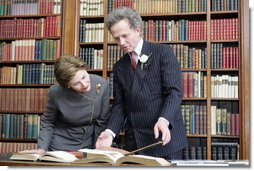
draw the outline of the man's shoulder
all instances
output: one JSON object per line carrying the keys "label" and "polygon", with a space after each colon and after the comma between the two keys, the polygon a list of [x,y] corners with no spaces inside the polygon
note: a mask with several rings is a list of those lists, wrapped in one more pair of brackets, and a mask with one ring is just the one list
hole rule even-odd
{"label": "man's shoulder", "polygon": [[149,43],[152,49],[153,48],[166,48],[171,47],[169,45],[165,44],[158,43],[150,42]]}
{"label": "man's shoulder", "polygon": [[166,44],[156,43],[152,42],[144,41],[143,47],[144,45],[145,49],[150,49],[150,51],[154,51],[155,52],[160,51],[164,49],[169,49],[170,47],[170,46]]}

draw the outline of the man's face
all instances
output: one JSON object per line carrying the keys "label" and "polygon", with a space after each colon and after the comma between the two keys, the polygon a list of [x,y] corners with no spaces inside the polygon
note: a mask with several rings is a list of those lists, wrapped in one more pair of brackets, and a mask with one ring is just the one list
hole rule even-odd
{"label": "man's face", "polygon": [[122,20],[112,26],[111,26],[110,30],[111,34],[114,39],[118,44],[123,51],[127,53],[134,51],[134,50],[141,38],[140,34],[141,34],[141,28],[131,29],[129,23],[128,24],[127,20]]}

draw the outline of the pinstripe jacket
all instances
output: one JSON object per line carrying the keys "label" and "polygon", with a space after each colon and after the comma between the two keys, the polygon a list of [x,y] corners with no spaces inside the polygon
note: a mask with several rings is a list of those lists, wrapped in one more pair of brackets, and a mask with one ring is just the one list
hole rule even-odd
{"label": "pinstripe jacket", "polygon": [[142,49],[142,53],[148,56],[151,55],[141,70],[141,63],[138,62],[136,71],[132,71],[130,56],[126,54],[114,65],[113,72],[114,104],[113,104],[110,118],[108,128],[117,134],[118,134],[127,119],[132,124],[130,129],[128,125],[124,125],[126,130],[133,129],[136,143],[138,148],[148,145],[155,142],[154,133],[153,128],[159,117],[163,117],[169,121],[169,127],[171,134],[171,140],[167,145],[163,146],[161,145],[142,152],[140,154],[163,157],[179,150],[187,146],[187,140],[180,106],[182,99],[182,83],[180,65],[171,48],[167,45],[155,44],[144,41]]}
{"label": "pinstripe jacket", "polygon": [[[38,147],[47,150],[63,150],[74,151],[78,150],[82,148],[92,148],[95,146],[95,142],[100,134],[105,128],[109,110],[109,90],[107,81],[101,77],[97,76],[98,75],[89,74],[91,81],[91,90],[87,92],[81,94],[74,91],[72,89],[64,88],[57,84],[50,87],[48,94],[48,99],[45,111],[41,118],[41,128],[38,140]],[[100,91],[96,91],[96,85],[101,84]]]}

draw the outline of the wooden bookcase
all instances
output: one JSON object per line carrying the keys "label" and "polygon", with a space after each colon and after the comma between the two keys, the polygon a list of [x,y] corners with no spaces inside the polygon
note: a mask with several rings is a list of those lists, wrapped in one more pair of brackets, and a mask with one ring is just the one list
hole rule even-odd
{"label": "wooden bookcase", "polygon": [[[162,9],[158,5],[162,0],[152,1],[148,0],[143,2],[142,6],[148,8],[143,12],[141,6],[133,5],[133,1],[137,3],[142,1],[125,0],[118,0],[119,3],[123,4],[131,5],[139,11],[144,22],[164,20],[169,21],[173,20],[174,22],[182,20],[193,21],[201,21],[205,23],[203,30],[207,30],[204,39],[173,39],[169,40],[165,39],[154,39],[150,37],[145,38],[154,42],[177,46],[178,45],[197,48],[205,48],[205,61],[203,67],[194,68],[186,67],[181,68],[183,72],[189,72],[202,73],[206,78],[206,82],[202,91],[205,92],[203,96],[183,97],[183,103],[190,104],[202,103],[206,106],[205,134],[187,134],[191,146],[197,141],[203,141],[206,147],[206,159],[212,159],[212,148],[211,144],[216,141],[220,141],[235,142],[239,143],[239,159],[250,159],[250,89],[249,85],[250,71],[249,64],[250,60],[249,47],[249,2],[245,0],[238,0],[238,6],[237,10],[214,10],[213,0],[199,0],[202,10],[191,12],[184,12],[184,7],[181,12],[176,12],[177,5],[172,12],[167,12],[164,4]],[[103,38],[98,42],[91,41],[87,42],[80,42],[80,21],[85,19],[87,23],[102,23],[105,25],[105,20],[108,13],[109,3],[113,0],[97,1],[103,4],[103,14],[87,16],[80,16],[80,0],[62,0],[62,24],[60,40],[61,40],[61,54],[71,54],[79,56],[82,48],[94,48],[97,50],[103,50],[103,55],[102,68],[98,69],[91,68],[89,72],[101,75],[106,78],[113,72],[108,65],[108,47],[117,45],[108,39],[108,32],[105,26],[103,32]],[[212,106],[217,103],[225,103],[229,104],[237,102],[238,111],[240,118],[239,124],[240,130],[240,134],[236,136],[228,135],[216,135],[212,134]],[[231,74],[238,77],[238,97],[215,97],[212,93],[212,76],[221,75],[226,75],[231,76]],[[238,67],[234,68],[214,68],[212,61],[211,63],[214,44],[224,47],[237,47],[238,57]],[[236,18],[238,26],[238,37],[227,39],[229,38],[216,39],[212,38],[213,31],[212,22],[215,20],[225,20],[229,22],[230,18]],[[178,2],[178,6],[190,6],[185,3],[191,1],[175,0],[163,0],[166,3]],[[1,62],[0,67],[7,65]],[[200,23],[195,23],[196,26],[200,27]],[[7,18],[1,15],[0,19]],[[6,86],[1,85],[0,90]],[[153,11],[147,11],[152,7]],[[1,42],[6,41],[1,38]],[[12,85],[14,88],[18,85]],[[222,36],[228,32],[227,30]],[[26,84],[25,88],[29,87]],[[145,4],[149,2],[151,4]]]}
{"label": "wooden bookcase", "polygon": [[1,122],[0,149],[1,153],[18,151],[31,148],[32,149],[36,148],[37,144],[38,133],[40,125],[40,117],[43,113],[46,102],[47,93],[49,86],[55,83],[53,68],[55,59],[60,56],[61,38],[61,0],[34,0],[30,1],[24,0],[3,0],[0,4],[1,8],[0,13],[0,36],[0,79],[0,118]]}
{"label": "wooden bookcase", "polygon": [[[205,9],[193,12],[184,12],[184,7],[181,12],[168,12],[164,9],[160,12],[158,3],[163,1],[143,1],[142,7],[137,5],[140,1],[122,1],[118,1],[118,4],[130,6],[139,11],[144,21],[148,22],[148,20],[157,21],[161,19],[179,21],[183,19],[190,21],[201,21],[205,22],[205,26],[206,34],[204,39],[191,39],[193,40],[184,39],[162,40],[158,39],[156,40],[150,37],[145,37],[146,41],[150,39],[154,42],[163,43],[171,45],[178,45],[200,47],[205,48],[206,57],[204,67],[202,68],[182,68],[182,72],[200,72],[206,76],[205,93],[203,96],[193,97],[183,97],[183,103],[196,103],[200,102],[206,105],[206,132],[205,134],[187,134],[191,145],[197,141],[204,141],[207,149],[206,154],[207,159],[212,159],[212,143],[218,141],[235,142],[239,143],[239,159],[250,159],[249,152],[250,147],[249,140],[249,118],[250,113],[249,108],[249,38],[249,24],[248,1],[238,0],[238,6],[236,10],[222,10],[219,8],[225,8],[227,4],[221,4],[221,6],[211,0],[203,1],[199,1],[201,6]],[[84,16],[80,16],[80,0],[70,1],[65,2],[70,4],[66,6],[66,8],[75,6],[75,10],[68,10],[73,12],[70,14],[76,18],[70,21],[75,23],[65,25],[70,32],[75,32],[75,36],[68,43],[69,46],[70,42],[74,45],[71,49],[65,49],[66,45],[63,45],[64,53],[68,53],[70,52],[76,55],[80,55],[80,49],[84,47],[95,47],[103,49],[103,66],[102,70],[94,69],[89,70],[89,72],[100,74],[104,77],[109,77],[109,75],[112,71],[108,65],[108,47],[117,45],[108,39],[109,36],[105,26],[104,29],[104,33],[103,42],[96,42],[90,41],[84,43],[80,41],[80,20],[84,19],[89,23],[100,23],[104,22],[109,10],[108,9],[110,0],[104,2],[103,15]],[[211,133],[211,127],[212,113],[211,108],[214,104],[227,103],[227,104],[236,103],[240,118],[239,124],[240,130],[240,135],[215,135]],[[238,96],[234,97],[215,97],[212,94],[212,83],[211,76],[224,75],[231,76],[231,74],[238,77]],[[238,57],[238,67],[233,67],[223,68],[220,66],[216,67],[212,66],[212,49],[214,44],[225,47],[237,47]],[[213,31],[212,24],[215,20],[225,20],[229,23],[224,24],[224,26],[229,24],[231,18],[235,18],[236,20],[238,31],[236,34],[238,37],[230,38],[212,38]],[[183,6],[185,1],[169,0],[170,2],[177,1],[179,6]],[[222,35],[232,31],[223,31],[221,28]],[[147,10],[143,8],[147,6]],[[64,36],[68,38],[68,34]],[[151,6],[155,8],[150,9]],[[149,9],[154,11],[148,11]],[[200,24],[195,23],[194,25]]]}

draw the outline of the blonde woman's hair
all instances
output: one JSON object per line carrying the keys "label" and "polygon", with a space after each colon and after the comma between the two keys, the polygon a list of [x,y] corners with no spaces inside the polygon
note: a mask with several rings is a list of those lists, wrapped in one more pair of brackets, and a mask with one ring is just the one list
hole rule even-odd
{"label": "blonde woman's hair", "polygon": [[69,55],[63,55],[57,60],[54,66],[54,72],[56,80],[60,85],[66,88],[68,88],[68,84],[69,82],[75,75],[78,71],[83,69],[87,69],[87,65],[86,64],[80,57]]}

